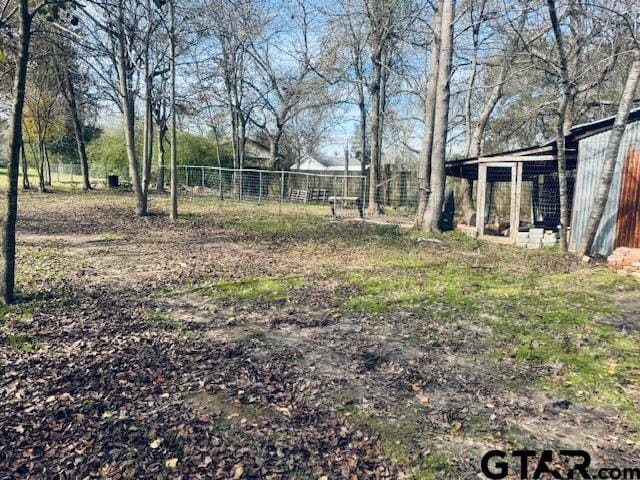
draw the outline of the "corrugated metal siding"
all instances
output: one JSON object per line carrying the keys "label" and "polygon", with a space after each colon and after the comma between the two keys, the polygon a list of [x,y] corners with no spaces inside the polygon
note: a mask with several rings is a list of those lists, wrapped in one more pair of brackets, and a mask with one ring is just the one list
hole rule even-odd
{"label": "corrugated metal siding", "polygon": [[[577,250],[585,228],[587,220],[592,208],[594,199],[601,173],[607,144],[610,136],[610,130],[584,139],[579,142],[578,153],[578,164],[571,230],[570,247],[572,251]],[[602,220],[595,239],[592,252],[608,256],[614,249],[616,230],[617,209],[620,191],[622,169],[628,150],[640,148],[640,120],[627,125],[617,160],[609,197]]]}
{"label": "corrugated metal siding", "polygon": [[618,204],[617,227],[615,246],[626,246],[634,248],[640,248],[640,150],[631,146],[628,151],[621,179],[620,198]]}

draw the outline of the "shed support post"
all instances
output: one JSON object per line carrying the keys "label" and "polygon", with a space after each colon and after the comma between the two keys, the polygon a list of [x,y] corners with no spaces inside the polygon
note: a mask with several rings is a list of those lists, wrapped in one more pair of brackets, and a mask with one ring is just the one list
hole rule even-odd
{"label": "shed support post", "polygon": [[514,243],[516,242],[519,229],[522,185],[523,162],[518,162],[512,166],[511,183],[511,200],[510,223],[510,236]]}
{"label": "shed support post", "polygon": [[485,219],[486,201],[487,177],[487,165],[479,162],[478,167],[478,183],[476,191],[476,204],[477,208],[476,217],[476,226],[479,238],[484,237],[484,232],[486,217]]}

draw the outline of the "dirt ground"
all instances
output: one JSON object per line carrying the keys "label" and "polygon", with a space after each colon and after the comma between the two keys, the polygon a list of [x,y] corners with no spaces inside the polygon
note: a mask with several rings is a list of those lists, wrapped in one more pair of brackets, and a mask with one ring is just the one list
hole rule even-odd
{"label": "dirt ground", "polygon": [[430,238],[398,227],[332,220],[326,211],[312,216],[291,207],[232,203],[194,197],[181,203],[182,218],[173,225],[166,216],[167,198],[152,196],[150,217],[133,218],[133,199],[125,194],[58,192],[20,195],[18,285],[22,303],[4,310],[0,319],[0,478],[434,478],[480,478],[480,458],[489,450],[578,448],[590,452],[594,466],[640,467],[640,281],[618,277],[599,265],[582,266],[557,251],[532,251],[481,243],[452,233]]}

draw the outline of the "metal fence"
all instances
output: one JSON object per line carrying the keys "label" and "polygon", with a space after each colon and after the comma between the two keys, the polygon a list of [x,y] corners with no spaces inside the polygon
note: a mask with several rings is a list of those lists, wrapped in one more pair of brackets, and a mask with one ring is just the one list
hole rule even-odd
{"label": "metal fence", "polygon": [[[183,194],[209,196],[223,200],[240,201],[274,202],[301,205],[310,207],[322,205],[331,207],[336,216],[361,215],[368,205],[369,197],[369,179],[365,176],[355,174],[290,171],[279,171],[255,169],[233,169],[224,167],[181,165],[177,167],[178,183]],[[412,217],[416,211],[418,193],[416,176],[413,172],[386,168],[381,171],[381,177],[376,189],[376,203],[385,214]],[[51,164],[51,178],[53,182],[64,184],[81,184],[80,164]],[[120,183],[126,186],[130,183],[128,172],[113,172],[98,162],[90,165],[91,184],[106,184],[106,176],[113,174],[120,174]],[[157,185],[157,167],[153,166],[151,184]],[[164,173],[165,188],[169,186],[170,174],[166,166]]]}
{"label": "metal fence", "polygon": [[[364,176],[356,175],[332,174],[251,169],[233,169],[222,167],[181,165],[177,167],[177,177],[181,196],[207,196],[226,201],[270,202],[280,204],[293,204],[309,208],[323,207],[337,217],[364,216],[366,198],[367,180]],[[78,185],[82,182],[80,164],[51,164],[51,181],[59,184]],[[96,164],[90,166],[90,180],[93,185],[105,185],[107,176],[113,173]],[[170,172],[166,166],[164,173],[165,189],[169,189]],[[120,183],[125,188],[129,186],[131,180],[127,176],[120,176]],[[152,171],[151,185],[157,185],[157,170]]]}
{"label": "metal fence", "polygon": [[364,215],[365,196],[367,179],[361,175],[327,174],[287,171],[279,171],[252,169],[232,169],[221,167],[195,166],[178,166],[178,183],[185,193],[196,195],[207,195],[223,200],[286,203],[312,207],[324,205],[329,207],[335,216],[343,216]]}

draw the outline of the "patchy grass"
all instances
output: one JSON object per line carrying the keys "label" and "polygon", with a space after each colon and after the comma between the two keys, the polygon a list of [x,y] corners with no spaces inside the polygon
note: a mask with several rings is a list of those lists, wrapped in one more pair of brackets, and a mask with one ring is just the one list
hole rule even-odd
{"label": "patchy grass", "polygon": [[640,343],[603,322],[608,318],[620,314],[620,308],[611,303],[611,293],[622,289],[638,291],[638,282],[619,279],[617,275],[605,269],[573,272],[569,274],[549,274],[530,272],[523,276],[494,270],[472,269],[449,263],[421,266],[419,261],[409,258],[404,272],[376,271],[359,271],[346,274],[344,279],[360,292],[343,303],[348,310],[374,314],[438,309],[438,322],[459,318],[481,318],[493,333],[483,340],[497,361],[510,357],[523,364],[549,367],[555,372],[553,377],[536,379],[537,384],[561,395],[596,406],[612,405],[622,410],[629,420],[640,427],[639,401]]}
{"label": "patchy grass", "polygon": [[30,353],[36,350],[37,346],[35,341],[30,335],[22,334],[10,334],[7,336],[6,343],[9,348],[13,349],[14,351],[19,352]]}
{"label": "patchy grass", "polygon": [[[141,430],[158,429],[157,422],[174,422],[162,436],[168,440],[179,430],[186,452],[216,436],[227,451],[242,449],[248,477],[253,456],[264,453],[290,478],[340,477],[343,458],[399,467],[388,478],[462,478],[478,472],[478,453],[495,447],[556,446],[595,449],[607,460],[637,458],[640,402],[640,283],[596,266],[585,266],[556,250],[530,251],[478,241],[457,233],[429,235],[392,226],[332,220],[327,206],[257,205],[198,198],[181,200],[179,222],[166,219],[167,197],[151,195],[151,217],[133,218],[133,199],[127,194],[96,192],[85,194],[22,195],[20,230],[29,242],[19,242],[19,289],[25,293],[46,292],[21,306],[0,310],[3,338],[0,359],[12,364],[20,353],[38,348],[45,360],[15,373],[34,390],[64,377],[51,373],[52,364],[70,381],[100,365],[91,389],[101,396],[74,399],[80,406],[94,401],[96,411],[121,412],[117,399],[125,398]],[[199,461],[213,469],[225,452],[207,449],[211,464],[200,458],[190,468],[181,453],[161,452],[178,459],[183,477],[196,476]],[[134,455],[151,472],[161,455],[148,455],[146,439]],[[560,412],[552,406],[557,399],[570,399],[572,404]],[[233,479],[234,459],[218,475]],[[64,458],[61,443],[52,445],[53,458]],[[55,401],[68,402],[66,383]],[[112,441],[112,431],[101,431],[104,445]],[[110,465],[133,457],[129,450]],[[60,432],[72,428],[60,418]],[[295,470],[282,465],[294,457]],[[416,388],[427,400],[416,400]]]}
{"label": "patchy grass", "polygon": [[217,282],[210,286],[196,288],[198,292],[214,298],[223,299],[256,300],[279,300],[286,299],[292,289],[300,287],[304,285],[304,280],[297,277],[286,277],[282,278],[274,277],[250,277],[236,281],[223,281]]}
{"label": "patchy grass", "polygon": [[429,449],[427,446],[431,441],[425,434],[425,428],[421,424],[421,415],[406,414],[399,418],[390,419],[356,407],[350,407],[344,413],[349,422],[354,424],[372,434],[379,436],[385,456],[402,466],[404,470],[412,471],[412,478],[419,479],[431,480],[452,478],[453,470],[446,453],[441,451]]}
{"label": "patchy grass", "polygon": [[169,314],[155,310],[149,310],[146,312],[146,316],[148,327],[155,330],[170,331],[175,331],[180,330],[182,326],[180,322]]}

